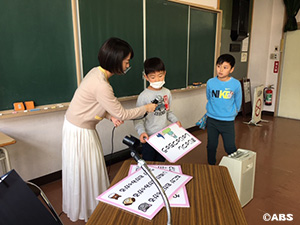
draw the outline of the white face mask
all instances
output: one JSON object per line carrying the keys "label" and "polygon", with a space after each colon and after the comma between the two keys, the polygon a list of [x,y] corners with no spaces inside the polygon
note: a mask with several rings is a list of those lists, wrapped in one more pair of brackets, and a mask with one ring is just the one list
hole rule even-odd
{"label": "white face mask", "polygon": [[150,86],[154,88],[155,89],[160,89],[165,83],[164,79],[163,81],[154,82],[150,82]]}

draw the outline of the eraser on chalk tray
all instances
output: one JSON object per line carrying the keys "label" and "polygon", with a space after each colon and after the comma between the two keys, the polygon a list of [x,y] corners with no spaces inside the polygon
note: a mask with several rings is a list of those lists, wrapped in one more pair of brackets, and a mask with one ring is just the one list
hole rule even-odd
{"label": "eraser on chalk tray", "polygon": [[16,111],[21,111],[25,110],[25,108],[23,102],[15,102],[17,103],[13,103],[14,109]]}
{"label": "eraser on chalk tray", "polygon": [[202,82],[195,82],[194,81],[193,86],[201,86],[202,84]]}
{"label": "eraser on chalk tray", "polygon": [[35,105],[34,107],[34,102],[32,101],[25,101],[25,105],[27,110],[29,110],[34,109]]}
{"label": "eraser on chalk tray", "polygon": [[34,111],[39,111],[41,109],[39,108],[36,108],[28,110],[31,112]]}

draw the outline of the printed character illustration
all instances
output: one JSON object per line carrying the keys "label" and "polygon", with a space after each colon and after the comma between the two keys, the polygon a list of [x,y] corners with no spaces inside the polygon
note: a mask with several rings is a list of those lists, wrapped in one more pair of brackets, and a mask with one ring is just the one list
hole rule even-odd
{"label": "printed character illustration", "polygon": [[126,198],[123,202],[124,205],[127,206],[131,205],[135,202],[135,198],[129,197],[130,198]]}
{"label": "printed character illustration", "polygon": [[147,203],[143,203],[139,205],[138,208],[140,210],[144,212],[146,212],[152,205]]}
{"label": "printed character illustration", "polygon": [[164,129],[162,132],[163,135],[167,134],[176,139],[177,137],[177,135],[170,129],[172,128],[167,127],[169,128]]}
{"label": "printed character illustration", "polygon": [[122,196],[117,194],[117,193],[113,193],[108,196],[108,197],[112,199],[119,200],[117,199],[121,197]]}
{"label": "printed character illustration", "polygon": [[158,138],[161,137],[164,139],[166,138],[160,133],[158,133],[157,136]]}

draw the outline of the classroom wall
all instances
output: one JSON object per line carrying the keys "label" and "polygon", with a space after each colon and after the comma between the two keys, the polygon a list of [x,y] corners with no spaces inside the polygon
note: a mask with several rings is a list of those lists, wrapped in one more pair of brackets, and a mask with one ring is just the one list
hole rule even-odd
{"label": "classroom wall", "polygon": [[218,5],[218,1],[221,1],[219,0],[181,0],[181,2],[192,3],[199,4],[199,5],[211,7],[216,9]]}
{"label": "classroom wall", "polygon": [[296,14],[296,19],[299,24],[300,22],[300,15],[299,10],[297,16]]}
{"label": "classroom wall", "polygon": [[273,91],[273,104],[270,106],[265,106],[264,104],[263,111],[274,112],[277,87],[278,73],[273,73],[274,62],[275,60],[270,58],[271,53],[275,53],[278,55],[278,59],[280,59],[280,51],[275,52],[275,46],[280,46],[281,42],[283,26],[284,26],[285,6],[282,0],[255,0],[253,7],[252,25],[250,47],[249,61],[248,74],[248,78],[250,78],[251,83],[252,95],[253,97],[254,88],[262,84],[265,86],[273,84],[275,89]]}

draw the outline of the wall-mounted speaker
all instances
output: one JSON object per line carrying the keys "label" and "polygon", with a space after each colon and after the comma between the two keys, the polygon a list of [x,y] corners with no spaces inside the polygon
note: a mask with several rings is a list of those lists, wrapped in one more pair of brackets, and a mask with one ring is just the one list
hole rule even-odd
{"label": "wall-mounted speaker", "polygon": [[232,41],[241,41],[248,36],[248,26],[250,2],[250,0],[233,0],[232,11],[232,16],[231,33],[231,37]]}

